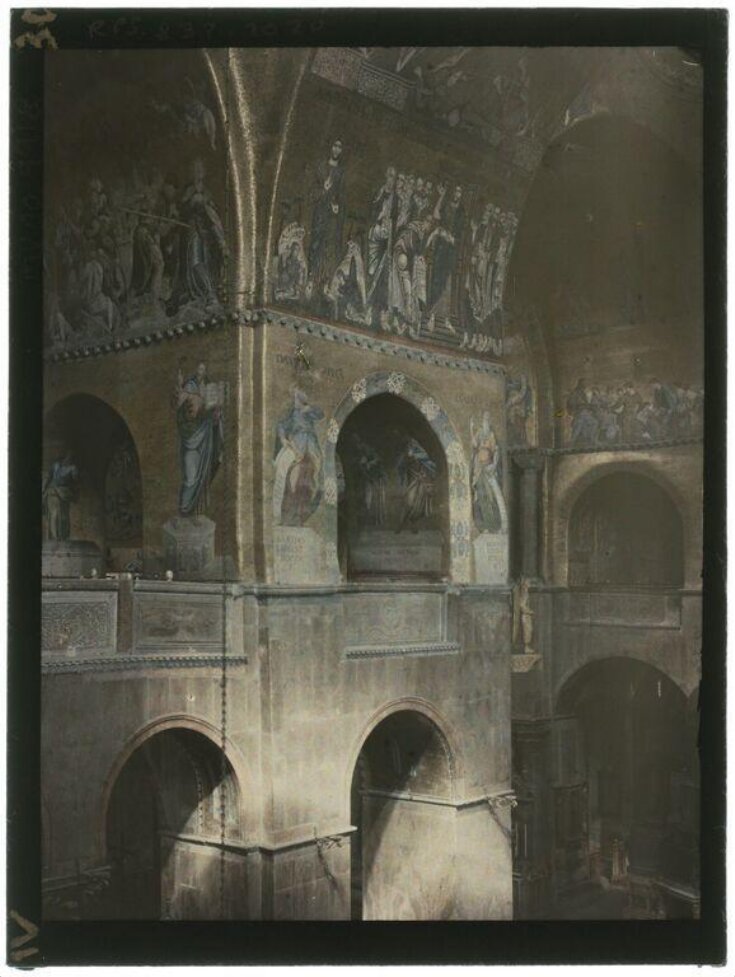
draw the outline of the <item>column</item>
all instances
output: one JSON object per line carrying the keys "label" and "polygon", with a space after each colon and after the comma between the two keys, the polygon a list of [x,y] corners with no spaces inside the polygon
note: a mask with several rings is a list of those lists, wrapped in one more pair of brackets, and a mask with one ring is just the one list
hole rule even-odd
{"label": "column", "polygon": [[540,523],[541,477],[546,459],[539,449],[530,449],[526,451],[514,453],[514,461],[521,470],[520,503],[521,561],[521,574],[532,580],[539,580],[540,554]]}

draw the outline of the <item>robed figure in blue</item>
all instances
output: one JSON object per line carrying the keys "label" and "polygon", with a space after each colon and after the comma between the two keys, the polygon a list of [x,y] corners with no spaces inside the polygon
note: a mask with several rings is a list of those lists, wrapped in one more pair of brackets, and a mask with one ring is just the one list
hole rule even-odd
{"label": "robed figure in blue", "polygon": [[68,452],[62,457],[53,462],[46,477],[42,491],[44,511],[47,517],[48,539],[56,541],[65,541],[69,539],[71,523],[70,518],[70,506],[75,497],[76,484],[78,476],[78,470],[71,456]]}
{"label": "robed figure in blue", "polygon": [[180,374],[177,402],[177,422],[180,446],[181,478],[178,507],[180,515],[200,515],[206,510],[208,498],[208,489],[221,463],[224,443],[222,414],[222,405],[218,403],[213,404],[208,396],[206,366],[200,363],[195,374],[185,379]]}

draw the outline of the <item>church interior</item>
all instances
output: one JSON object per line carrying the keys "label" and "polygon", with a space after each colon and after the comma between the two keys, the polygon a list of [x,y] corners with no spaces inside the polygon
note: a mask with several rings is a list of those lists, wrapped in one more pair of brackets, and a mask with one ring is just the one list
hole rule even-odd
{"label": "church interior", "polygon": [[683,48],[276,47],[55,51],[45,69],[42,645],[42,801],[43,913],[48,920],[416,920],[697,919],[700,911],[698,701],[701,666],[704,346],[701,63]]}

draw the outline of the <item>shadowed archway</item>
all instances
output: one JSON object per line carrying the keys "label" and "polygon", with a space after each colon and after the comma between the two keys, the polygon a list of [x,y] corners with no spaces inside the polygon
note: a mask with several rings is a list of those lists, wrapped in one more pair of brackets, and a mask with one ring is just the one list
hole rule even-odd
{"label": "shadowed archway", "polygon": [[133,751],[117,774],[109,796],[106,817],[106,846],[111,882],[100,913],[101,918],[126,919],[202,919],[226,917],[229,913],[223,903],[225,886],[222,842],[240,837],[240,810],[239,787],[233,769],[219,747],[206,736],[191,729],[169,728],[148,738]]}
{"label": "shadowed archway", "polygon": [[363,745],[354,768],[351,791],[351,820],[356,829],[351,840],[351,915],[352,919],[447,919],[452,909],[452,857],[454,849],[454,809],[450,803],[453,792],[453,762],[447,741],[435,723],[424,714],[407,709],[390,714],[373,728]]}
{"label": "shadowed archway", "polygon": [[554,853],[557,894],[590,880],[628,893],[641,879],[664,916],[690,915],[690,902],[696,898],[698,887],[698,770],[696,717],[688,707],[684,693],[667,675],[650,665],[632,658],[607,658],[583,666],[566,681],[558,697],[555,724]]}

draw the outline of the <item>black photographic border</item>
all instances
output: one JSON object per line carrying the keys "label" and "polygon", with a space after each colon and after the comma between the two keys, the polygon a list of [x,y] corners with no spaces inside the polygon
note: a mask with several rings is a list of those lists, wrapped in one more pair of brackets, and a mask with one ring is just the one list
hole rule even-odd
{"label": "black photographic border", "polygon": [[[110,964],[279,964],[722,963],[725,955],[725,793],[725,427],[726,93],[727,11],[720,9],[390,9],[58,9],[52,32],[60,49],[227,47],[448,45],[533,46],[680,46],[699,50],[704,66],[705,442],[703,609],[703,673],[700,695],[700,750],[702,783],[701,918],[695,921],[371,923],[243,922],[181,923],[40,922],[40,514],[36,491],[41,463],[42,377],[42,320],[43,62],[55,52],[12,45],[10,119],[11,198],[8,582],[7,907],[41,928],[27,946],[38,950],[25,958],[15,966]],[[16,9],[11,18],[11,41],[30,29]],[[22,934],[16,922],[8,919],[7,941]]]}

